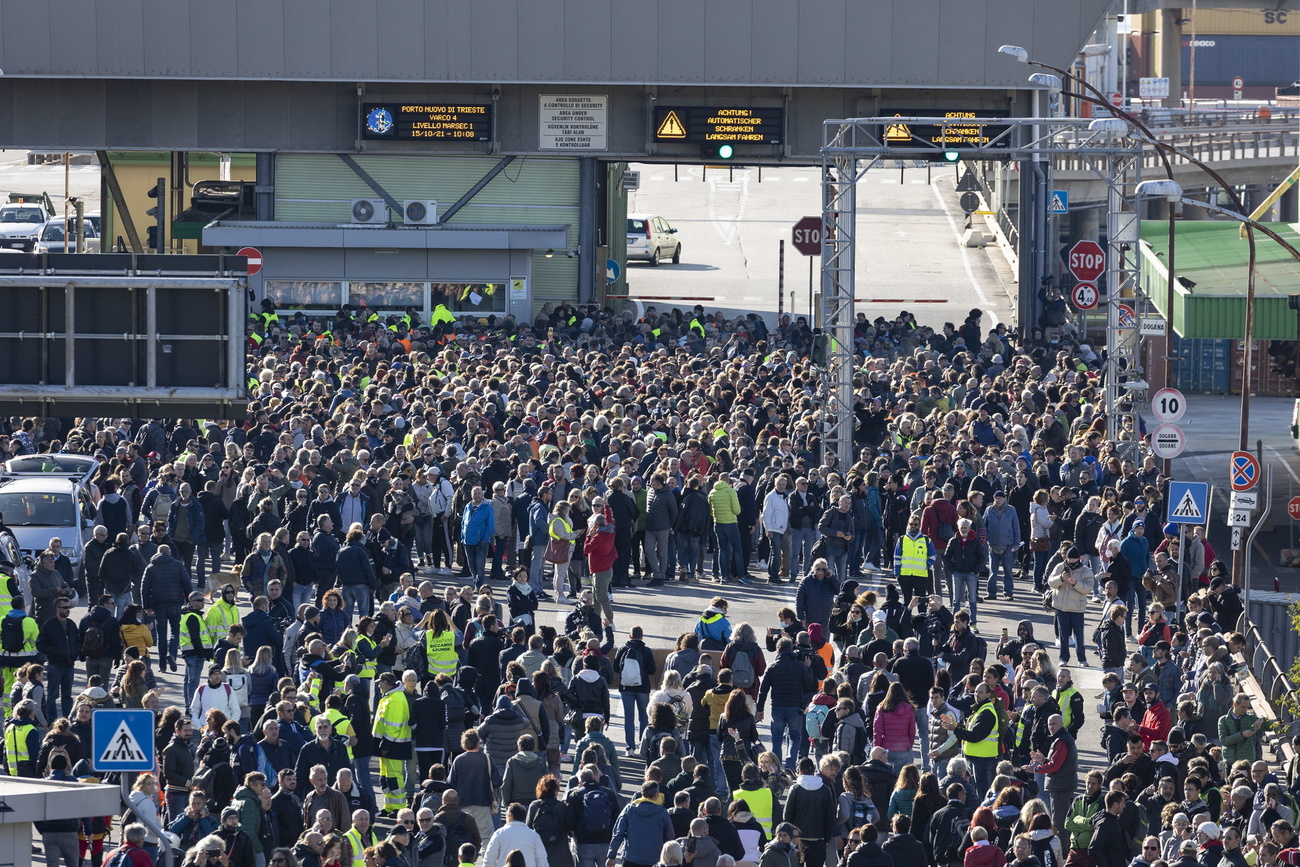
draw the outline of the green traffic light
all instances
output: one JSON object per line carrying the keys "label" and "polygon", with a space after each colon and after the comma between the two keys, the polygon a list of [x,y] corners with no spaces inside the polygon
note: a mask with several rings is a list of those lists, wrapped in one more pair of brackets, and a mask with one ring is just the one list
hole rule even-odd
{"label": "green traffic light", "polygon": [[729,144],[723,144],[718,147],[717,152],[718,157],[722,159],[731,159],[734,154],[734,147]]}
{"label": "green traffic light", "polygon": [[954,150],[945,150],[943,154],[944,160],[948,162],[957,162],[960,157],[958,152]]}

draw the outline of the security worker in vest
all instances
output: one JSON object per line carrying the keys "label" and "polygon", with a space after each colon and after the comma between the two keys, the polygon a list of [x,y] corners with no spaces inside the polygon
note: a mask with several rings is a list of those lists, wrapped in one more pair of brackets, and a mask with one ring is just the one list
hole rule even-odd
{"label": "security worker in vest", "polygon": [[383,695],[378,704],[372,729],[380,759],[380,787],[383,794],[383,802],[380,806],[381,812],[395,814],[405,807],[405,763],[413,755],[408,701],[393,672],[389,671],[380,674],[376,680],[377,686]]}
{"label": "security worker in vest", "polygon": [[353,650],[361,664],[361,668],[357,673],[367,698],[372,694],[371,687],[374,678],[377,672],[377,659],[381,646],[385,647],[391,642],[391,636],[386,635],[381,643],[377,644],[372,637],[378,622],[369,617],[362,617],[358,622],[357,630],[358,634]]}
{"label": "security worker in vest", "polygon": [[975,689],[975,707],[959,726],[953,717],[945,715],[941,721],[943,728],[952,732],[962,743],[963,754],[973,770],[977,791],[987,791],[992,783],[1001,749],[998,715],[987,683],[980,682]]}
{"label": "security worker in vest", "polygon": [[773,791],[762,783],[758,766],[748,762],[741,770],[741,787],[732,792],[733,802],[743,800],[747,805],[754,819],[762,826],[764,833],[770,837],[772,833],[773,823],[774,798]]}
{"label": "security worker in vest", "polygon": [[440,609],[436,609],[425,616],[421,624],[426,654],[426,680],[430,680],[443,672],[454,679],[460,662],[456,640],[456,632],[446,612]]}
{"label": "security worker in vest", "polygon": [[904,606],[909,606],[914,596],[928,596],[932,591],[932,578],[936,555],[930,539],[921,533],[921,515],[913,513],[909,518],[906,533],[898,538],[894,554],[894,570],[903,594]]}
{"label": "security worker in vest", "polygon": [[[3,678],[3,693],[0,698],[3,702],[3,712],[6,719],[10,713],[9,694],[16,680],[16,672],[24,664],[37,659],[36,642],[39,630],[35,619],[26,614],[23,597],[15,594],[7,600],[12,607],[7,608],[0,619],[0,625],[7,620],[17,621],[23,639],[21,648],[13,652],[6,650],[0,643],[0,674]],[[10,577],[9,582],[16,585],[18,579]],[[14,627],[10,626],[10,632],[14,632]]]}
{"label": "security worker in vest", "polygon": [[7,775],[34,778],[39,778],[36,768],[36,759],[39,752],[41,740],[40,733],[34,721],[36,706],[32,700],[24,700],[18,703],[14,717],[6,723],[4,734],[4,765]]}
{"label": "security worker in vest", "polygon": [[341,865],[341,867],[364,867],[365,863],[364,853],[366,849],[376,846],[379,840],[371,824],[371,818],[369,812],[364,809],[357,809],[352,814],[352,828],[343,835],[349,841],[352,855],[351,865]]}
{"label": "security worker in vest", "polygon": [[203,614],[206,596],[200,591],[194,591],[189,594],[187,607],[182,609],[179,634],[181,654],[185,662],[186,670],[184,677],[184,695],[188,697],[193,695],[198,686],[207,663],[212,659],[216,639]]}
{"label": "security worker in vest", "polygon": [[1072,673],[1067,669],[1061,668],[1057,676],[1057,688],[1053,691],[1052,695],[1060,709],[1064,725],[1072,737],[1076,738],[1082,725],[1084,714],[1084,698],[1072,682]]}

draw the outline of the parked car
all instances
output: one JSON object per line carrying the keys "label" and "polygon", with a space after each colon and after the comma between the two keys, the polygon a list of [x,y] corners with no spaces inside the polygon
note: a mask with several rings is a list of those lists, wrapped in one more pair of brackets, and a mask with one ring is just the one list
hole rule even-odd
{"label": "parked car", "polygon": [[[77,252],[75,242],[69,241],[69,235],[75,232],[75,226],[65,223],[64,218],[56,218],[45,223],[36,242],[34,253],[52,253]],[[95,222],[85,218],[83,222],[86,238],[85,252],[100,252],[100,240]]]}
{"label": "parked car", "polygon": [[98,490],[90,482],[100,462],[92,457],[58,453],[20,456],[7,461],[0,476],[0,513],[24,554],[34,557],[47,548],[52,537],[60,537],[66,554],[75,566],[79,563],[85,543],[92,537],[97,511]]}
{"label": "parked car", "polygon": [[627,261],[640,260],[648,261],[651,266],[658,266],[663,258],[670,258],[674,265],[681,262],[682,243],[676,238],[677,229],[671,227],[663,217],[654,215],[629,215],[627,219]]}

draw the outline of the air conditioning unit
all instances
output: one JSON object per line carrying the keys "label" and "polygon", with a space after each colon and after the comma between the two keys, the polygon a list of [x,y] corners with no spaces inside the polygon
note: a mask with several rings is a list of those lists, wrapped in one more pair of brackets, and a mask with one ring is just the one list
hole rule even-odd
{"label": "air conditioning unit", "polygon": [[387,222],[388,216],[386,202],[382,199],[376,199],[364,198],[351,200],[351,222],[355,224],[382,224]]}
{"label": "air conditioning unit", "polygon": [[438,217],[437,202],[429,200],[408,200],[403,202],[403,220],[406,225],[438,225]]}

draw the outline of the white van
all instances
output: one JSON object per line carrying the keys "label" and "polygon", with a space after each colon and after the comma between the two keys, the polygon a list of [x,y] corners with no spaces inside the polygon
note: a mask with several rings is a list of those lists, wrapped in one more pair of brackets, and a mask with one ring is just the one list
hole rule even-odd
{"label": "white van", "polygon": [[51,539],[59,537],[66,555],[75,567],[79,567],[84,545],[92,538],[97,510],[98,492],[90,481],[100,463],[92,457],[62,453],[20,456],[7,461],[0,476],[0,515],[15,537],[23,553],[34,558],[47,548]]}

